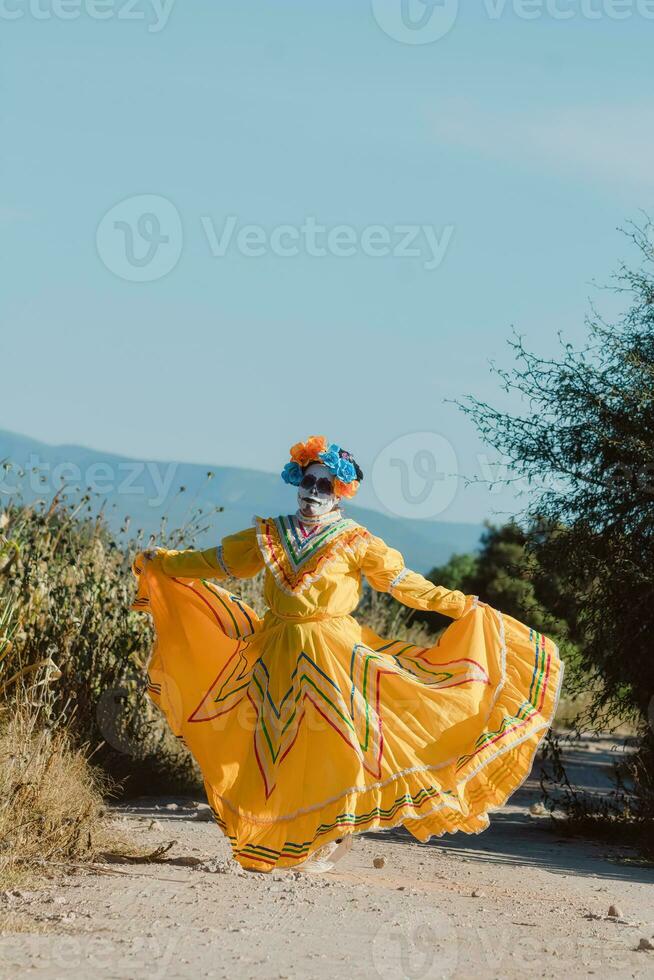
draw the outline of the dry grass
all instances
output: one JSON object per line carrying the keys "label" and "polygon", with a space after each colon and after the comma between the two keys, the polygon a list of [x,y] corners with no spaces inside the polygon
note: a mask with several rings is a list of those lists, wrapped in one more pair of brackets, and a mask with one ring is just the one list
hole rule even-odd
{"label": "dry grass", "polygon": [[90,764],[84,753],[72,746],[67,731],[43,727],[39,709],[27,699],[4,709],[0,717],[0,887],[9,888],[51,862],[92,859],[108,842],[108,824],[103,818],[103,795],[108,789],[106,777],[100,777]]}

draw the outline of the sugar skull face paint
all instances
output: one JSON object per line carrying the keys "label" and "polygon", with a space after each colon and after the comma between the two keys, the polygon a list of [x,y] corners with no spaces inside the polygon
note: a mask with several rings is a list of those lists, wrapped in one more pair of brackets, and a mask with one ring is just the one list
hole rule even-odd
{"label": "sugar skull face paint", "polygon": [[333,475],[326,466],[321,463],[311,463],[304,471],[303,478],[298,490],[298,506],[300,513],[304,516],[313,518],[323,516],[333,509],[338,501],[333,489]]}

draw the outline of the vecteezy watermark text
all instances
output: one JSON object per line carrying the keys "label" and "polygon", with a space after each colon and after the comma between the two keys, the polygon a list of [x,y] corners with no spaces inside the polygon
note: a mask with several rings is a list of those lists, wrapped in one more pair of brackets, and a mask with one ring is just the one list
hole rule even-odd
{"label": "vecteezy watermark text", "polygon": [[159,33],[165,28],[170,17],[175,0],[0,0],[0,20],[11,21],[30,19],[41,21],[59,20],[64,21],[73,21],[85,17],[91,20],[102,21],[111,20],[137,22],[145,22],[149,33]]}
{"label": "vecteezy watermark text", "polygon": [[171,493],[178,467],[176,463],[161,464],[134,460],[112,463],[99,460],[89,463],[83,467],[71,461],[61,461],[54,465],[41,459],[37,454],[31,454],[23,470],[23,477],[19,480],[14,469],[0,468],[0,494],[13,494],[27,487],[31,493],[38,496],[51,495],[63,489],[73,491],[83,490],[99,496],[107,495],[130,496],[144,498],[147,505],[154,508],[162,506]]}
{"label": "vecteezy watermark text", "polygon": [[[592,21],[603,20],[621,21],[636,17],[650,21],[654,20],[654,0],[481,0],[481,13],[490,21],[498,21],[511,14],[519,20],[530,21],[546,19],[561,21],[576,19]],[[380,28],[390,37],[404,44],[415,45],[429,44],[446,36],[455,25],[459,10],[459,0],[371,0],[373,16]]]}
{"label": "vecteezy watermark text", "polygon": [[[432,271],[440,267],[452,242],[454,227],[451,223],[438,228],[430,224],[371,224],[361,227],[343,223],[328,225],[310,214],[297,224],[286,223],[268,227],[258,223],[243,223],[233,213],[217,221],[209,214],[203,214],[195,221],[185,221],[186,226],[194,227],[203,238],[212,258],[221,259],[235,253],[247,258],[262,258],[266,256],[287,260],[301,256],[344,259],[354,257],[407,259],[420,262],[425,270]],[[175,268],[183,252],[184,234],[181,216],[173,203],[163,196],[149,194],[130,197],[113,206],[102,217],[96,230],[96,244],[99,257],[107,268],[122,279],[133,282],[148,282],[161,279]]]}
{"label": "vecteezy watermark text", "polygon": [[360,254],[373,258],[385,257],[422,259],[423,268],[430,271],[440,267],[454,232],[454,226],[448,224],[439,232],[435,227],[425,224],[368,225],[360,230],[351,224],[324,225],[313,216],[307,216],[300,225],[282,224],[269,230],[258,224],[240,224],[236,215],[229,215],[219,229],[210,216],[202,216],[201,221],[212,255],[223,259],[231,248],[248,257],[261,257],[269,253],[282,258],[292,258],[302,254],[318,258],[326,257],[347,258]]}

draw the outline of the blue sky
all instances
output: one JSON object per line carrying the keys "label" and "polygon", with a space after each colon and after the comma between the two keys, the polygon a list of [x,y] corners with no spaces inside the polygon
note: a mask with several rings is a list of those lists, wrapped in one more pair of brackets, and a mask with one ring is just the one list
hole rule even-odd
{"label": "blue sky", "polygon": [[[516,4],[464,3],[447,34],[431,43],[406,44],[385,32],[377,20],[394,17],[401,0],[369,1],[174,3],[163,14],[145,0],[95,0],[108,19],[95,19],[93,0],[64,0],[65,21],[54,0],[3,0],[0,37],[2,102],[2,267],[0,357],[4,366],[1,426],[50,442],[78,443],[135,456],[279,469],[291,443],[317,431],[345,444],[368,470],[397,440],[412,453],[426,431],[450,444],[460,473],[480,476],[485,452],[468,421],[447,400],[470,394],[501,402],[488,360],[508,361],[505,342],[513,325],[544,354],[554,351],[557,330],[580,341],[593,280],[605,281],[630,248],[616,228],[654,204],[654,81],[651,56],[654,8],[622,0],[620,20],[608,0],[558,0],[563,20],[535,0],[537,17],[525,20]],[[510,506],[506,498],[460,487],[435,517],[475,521]],[[128,233],[143,257],[151,230],[168,238],[160,277],[135,282],[124,254]],[[306,222],[344,230],[352,254],[306,254]],[[362,488],[361,503],[386,507],[388,470]],[[143,241],[126,229],[145,199],[159,226],[145,222]],[[243,226],[256,226],[257,257],[236,243]],[[213,251],[230,216],[236,231],[222,257]],[[396,254],[404,228],[414,228],[413,257]],[[280,255],[270,243],[276,228],[287,246],[298,241],[297,255]],[[444,249],[436,262],[423,229]],[[362,242],[376,233],[378,256]]]}

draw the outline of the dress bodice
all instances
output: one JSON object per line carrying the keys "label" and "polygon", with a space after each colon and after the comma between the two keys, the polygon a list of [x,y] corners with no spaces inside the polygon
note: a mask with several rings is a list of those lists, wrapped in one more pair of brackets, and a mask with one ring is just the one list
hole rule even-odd
{"label": "dress bodice", "polygon": [[245,567],[251,573],[265,568],[264,596],[269,610],[283,618],[328,617],[347,615],[355,609],[360,599],[362,586],[361,565],[371,536],[367,530],[352,520],[338,515],[333,519],[323,523],[306,524],[293,514],[271,518],[256,518],[255,526],[223,540],[221,556],[226,570],[240,578]]}

